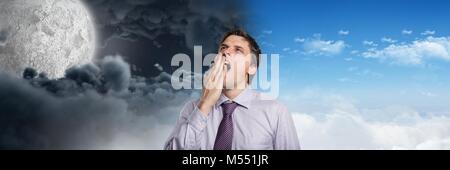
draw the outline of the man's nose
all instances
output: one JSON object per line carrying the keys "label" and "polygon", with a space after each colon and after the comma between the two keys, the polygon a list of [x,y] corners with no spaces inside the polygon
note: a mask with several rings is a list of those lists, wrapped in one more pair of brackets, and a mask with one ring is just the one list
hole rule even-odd
{"label": "man's nose", "polygon": [[230,48],[227,48],[224,52],[226,55],[231,56],[232,56],[233,52],[234,51]]}

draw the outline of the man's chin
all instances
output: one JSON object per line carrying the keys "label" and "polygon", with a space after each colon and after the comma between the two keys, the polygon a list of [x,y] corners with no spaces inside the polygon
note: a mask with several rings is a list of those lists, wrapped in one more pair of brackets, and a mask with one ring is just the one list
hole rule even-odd
{"label": "man's chin", "polygon": [[242,90],[246,88],[246,86],[231,85],[230,86],[224,85],[223,88],[225,90]]}
{"label": "man's chin", "polygon": [[224,85],[223,88],[225,90],[230,90],[235,89],[235,86],[233,85]]}

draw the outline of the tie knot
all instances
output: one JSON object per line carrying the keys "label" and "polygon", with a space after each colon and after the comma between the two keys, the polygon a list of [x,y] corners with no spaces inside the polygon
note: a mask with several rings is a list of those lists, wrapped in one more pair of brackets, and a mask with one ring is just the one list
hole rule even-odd
{"label": "tie knot", "polygon": [[238,105],[237,103],[233,102],[229,103],[224,103],[221,105],[223,109],[223,112],[224,116],[230,116],[234,111]]}

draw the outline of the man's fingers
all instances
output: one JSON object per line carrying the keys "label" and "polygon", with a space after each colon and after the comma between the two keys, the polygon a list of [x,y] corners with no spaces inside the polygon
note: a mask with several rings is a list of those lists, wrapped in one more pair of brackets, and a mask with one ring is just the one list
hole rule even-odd
{"label": "man's fingers", "polygon": [[220,71],[222,69],[222,65],[223,65],[225,61],[225,56],[224,58],[223,54],[220,54],[217,65],[217,69],[216,72]]}
{"label": "man's fingers", "polygon": [[222,89],[223,88],[223,84],[227,68],[226,65],[223,65],[221,70],[218,75],[215,84],[216,82],[216,86],[218,89]]}
{"label": "man's fingers", "polygon": [[206,89],[210,90],[213,89],[214,89],[215,84],[213,80],[212,79],[208,79],[210,80],[207,80],[206,84],[205,82],[206,86],[205,84]]}
{"label": "man's fingers", "polygon": [[209,90],[216,89],[221,89],[223,88],[223,84],[224,76],[226,72],[227,68],[225,64],[225,58],[222,53],[219,53],[214,60],[215,61],[213,66],[205,73],[204,82],[204,87]]}
{"label": "man's fingers", "polygon": [[220,59],[218,55],[217,55],[214,60],[215,62],[213,64],[205,74],[204,77],[204,84],[206,85],[208,81],[208,80],[213,79],[214,79],[215,75],[217,71],[218,64],[216,63],[219,63],[219,59]]}
{"label": "man's fingers", "polygon": [[[220,66],[218,65],[219,70],[218,71],[218,76],[217,74],[218,78],[220,78],[221,75],[222,77],[224,70],[222,69],[226,66],[225,63],[225,57],[223,57],[221,61]],[[220,77],[219,75],[220,73]]]}
{"label": "man's fingers", "polygon": [[217,72],[219,68],[217,67],[220,65],[220,61],[222,57],[222,53],[218,53],[220,54],[217,54],[214,60],[214,63],[212,68],[212,72],[216,73]]}
{"label": "man's fingers", "polygon": [[211,70],[208,70],[204,75],[203,79],[205,83],[206,82],[210,79],[211,79]]}
{"label": "man's fingers", "polygon": [[217,79],[217,76],[224,64],[225,60],[223,56],[219,56],[219,58],[217,62],[216,64],[215,62],[215,67],[212,71],[212,77],[210,78],[214,79]]}

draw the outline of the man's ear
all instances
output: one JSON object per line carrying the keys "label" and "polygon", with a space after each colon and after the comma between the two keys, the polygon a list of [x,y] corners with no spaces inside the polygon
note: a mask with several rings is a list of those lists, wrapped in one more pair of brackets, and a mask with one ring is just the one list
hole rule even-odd
{"label": "man's ear", "polygon": [[249,68],[247,72],[249,75],[255,75],[257,70],[257,66],[255,64],[251,64],[249,67]]}

